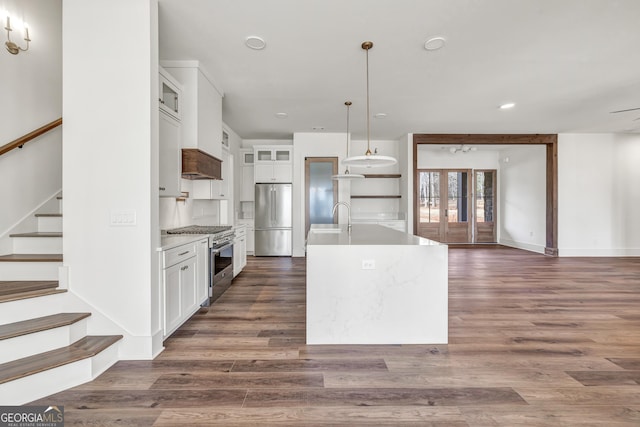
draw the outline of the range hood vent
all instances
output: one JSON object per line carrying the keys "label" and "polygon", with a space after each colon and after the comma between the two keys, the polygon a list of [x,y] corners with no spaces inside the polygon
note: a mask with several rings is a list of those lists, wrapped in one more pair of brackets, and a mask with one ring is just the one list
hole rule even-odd
{"label": "range hood vent", "polygon": [[182,149],[182,178],[193,180],[206,179],[222,180],[221,171],[222,160],[212,156],[205,152],[198,149]]}

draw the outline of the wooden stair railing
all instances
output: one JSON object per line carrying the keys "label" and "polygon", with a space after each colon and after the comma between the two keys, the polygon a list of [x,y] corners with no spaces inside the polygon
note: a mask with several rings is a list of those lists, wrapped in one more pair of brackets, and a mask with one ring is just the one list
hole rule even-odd
{"label": "wooden stair railing", "polygon": [[0,148],[0,156],[16,148],[21,147],[26,143],[47,132],[61,125],[62,123],[62,118],[60,118],[39,128],[1,147]]}

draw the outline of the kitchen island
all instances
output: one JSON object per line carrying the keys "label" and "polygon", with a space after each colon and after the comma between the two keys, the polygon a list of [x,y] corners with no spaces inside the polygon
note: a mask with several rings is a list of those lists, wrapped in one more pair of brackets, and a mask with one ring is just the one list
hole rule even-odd
{"label": "kitchen island", "polygon": [[442,344],[448,342],[448,249],[446,245],[378,225],[354,224],[350,233],[345,225],[327,225],[313,224],[308,235],[307,243],[306,300],[307,309],[306,330],[307,344]]}

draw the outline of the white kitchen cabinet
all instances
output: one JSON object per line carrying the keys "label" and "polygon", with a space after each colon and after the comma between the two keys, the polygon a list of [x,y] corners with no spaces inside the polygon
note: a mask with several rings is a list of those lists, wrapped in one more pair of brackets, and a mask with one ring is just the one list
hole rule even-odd
{"label": "white kitchen cabinet", "polygon": [[209,241],[207,237],[198,241],[196,249],[197,272],[196,293],[196,301],[199,305],[204,303],[208,300],[209,296]]}
{"label": "white kitchen cabinet", "polygon": [[254,201],[254,153],[253,149],[240,149],[241,165],[241,172],[239,175],[240,180],[239,187],[240,188],[239,195],[239,202]]}
{"label": "white kitchen cabinet", "polygon": [[164,69],[172,75],[182,85],[182,148],[197,148],[214,157],[221,158],[222,150],[222,95],[212,83],[206,72],[200,68],[198,61],[162,61]]}
{"label": "white kitchen cabinet", "polygon": [[182,321],[181,305],[180,300],[180,287],[181,265],[177,264],[168,268],[164,269],[163,275],[164,289],[164,310],[163,335],[166,337],[181,325]]}
{"label": "white kitchen cabinet", "polygon": [[235,229],[234,249],[233,260],[233,273],[234,277],[238,275],[246,265],[247,261],[246,229],[246,225],[240,223]]}
{"label": "white kitchen cabinet", "polygon": [[254,183],[288,183],[292,182],[293,174],[292,162],[293,146],[254,146]]}
{"label": "white kitchen cabinet", "polygon": [[242,159],[242,165],[245,166],[249,166],[253,167],[254,163],[254,153],[253,149],[241,149],[240,151],[241,153]]}
{"label": "white kitchen cabinet", "polygon": [[242,178],[241,188],[240,201],[254,201],[255,194],[254,179],[254,166],[243,166],[242,171],[241,180]]}
{"label": "white kitchen cabinet", "polygon": [[255,240],[254,225],[252,222],[251,224],[247,224],[246,233],[246,250],[247,254],[249,254],[253,255],[255,250]]}
{"label": "white kitchen cabinet", "polygon": [[159,106],[160,110],[179,120],[181,119],[182,103],[182,89],[173,76],[161,67],[159,69]]}
{"label": "white kitchen cabinet", "polygon": [[162,324],[164,337],[168,336],[197,311],[200,305],[197,299],[198,291],[197,287],[198,281],[198,266],[197,247],[195,243],[191,243],[167,250],[162,252],[162,262],[163,268],[162,281],[163,320]]}
{"label": "white kitchen cabinet", "polygon": [[233,177],[232,166],[233,157],[225,150],[223,150],[221,158],[222,162],[222,180],[195,180],[194,179],[191,198],[196,199],[222,200],[231,198],[231,193]]}
{"label": "white kitchen cabinet", "polygon": [[174,117],[167,115],[162,109],[159,114],[159,197],[177,197],[181,195],[180,189],[181,169],[181,123]]}

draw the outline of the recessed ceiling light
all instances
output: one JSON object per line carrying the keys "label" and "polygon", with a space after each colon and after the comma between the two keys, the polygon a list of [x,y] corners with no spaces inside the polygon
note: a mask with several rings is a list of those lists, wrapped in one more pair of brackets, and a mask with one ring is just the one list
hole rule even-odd
{"label": "recessed ceiling light", "polygon": [[321,126],[316,126],[312,127],[312,130],[316,131],[320,131],[325,130],[325,127]]}
{"label": "recessed ceiling light", "polygon": [[260,37],[254,36],[251,36],[247,37],[245,42],[246,46],[252,49],[257,50],[261,50],[265,48],[266,46],[266,42]]}
{"label": "recessed ceiling light", "polygon": [[279,113],[275,113],[275,116],[280,119],[286,119],[288,117],[288,113],[284,112],[277,112]]}
{"label": "recessed ceiling light", "polygon": [[506,103],[499,106],[499,108],[503,110],[510,109],[514,107],[515,107],[516,104],[514,103]]}
{"label": "recessed ceiling light", "polygon": [[443,37],[439,36],[437,37],[433,37],[428,40],[424,43],[424,46],[425,50],[429,51],[433,51],[438,50],[444,47],[446,43],[446,39]]}
{"label": "recessed ceiling light", "polygon": [[378,119],[383,119],[387,117],[387,114],[385,113],[377,113],[373,116]]}

